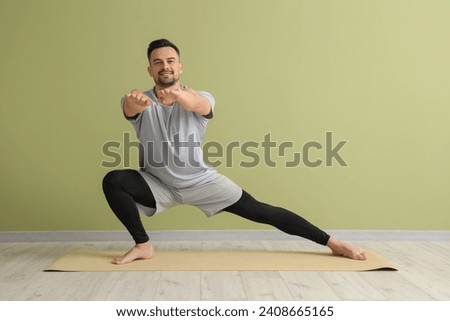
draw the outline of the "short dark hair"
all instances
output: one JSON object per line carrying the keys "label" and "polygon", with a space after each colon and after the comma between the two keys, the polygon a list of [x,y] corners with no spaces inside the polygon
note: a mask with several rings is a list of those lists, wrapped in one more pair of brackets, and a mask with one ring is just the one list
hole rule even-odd
{"label": "short dark hair", "polygon": [[169,40],[163,38],[161,39],[155,40],[150,43],[147,50],[147,56],[149,60],[150,58],[151,52],[156,49],[164,47],[170,47],[174,49],[177,53],[177,54],[180,58],[180,52],[176,45],[169,41]]}

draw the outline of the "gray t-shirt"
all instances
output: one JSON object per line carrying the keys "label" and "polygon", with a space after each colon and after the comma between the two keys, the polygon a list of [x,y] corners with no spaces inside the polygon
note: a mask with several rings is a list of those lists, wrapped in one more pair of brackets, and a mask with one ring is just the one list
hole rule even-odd
{"label": "gray t-shirt", "polygon": [[[141,168],[159,179],[167,185],[177,188],[183,188],[195,186],[212,180],[217,174],[215,169],[204,163],[201,145],[207,125],[215,105],[215,100],[210,93],[203,91],[197,91],[198,94],[206,98],[210,103],[212,110],[209,118],[184,110],[178,103],[168,106],[159,103],[152,89],[144,92],[154,102],[134,118],[127,118],[135,128],[140,145],[139,155]],[[122,97],[122,109],[124,100]]]}

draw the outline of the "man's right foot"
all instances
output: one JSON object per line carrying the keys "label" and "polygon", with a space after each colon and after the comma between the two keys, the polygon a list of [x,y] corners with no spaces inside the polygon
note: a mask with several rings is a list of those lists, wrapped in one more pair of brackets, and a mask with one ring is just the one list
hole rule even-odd
{"label": "man's right foot", "polygon": [[119,265],[124,264],[126,264],[136,260],[149,259],[153,258],[153,249],[152,244],[148,241],[149,242],[137,244],[131,249],[122,256],[117,258],[113,259],[111,263]]}

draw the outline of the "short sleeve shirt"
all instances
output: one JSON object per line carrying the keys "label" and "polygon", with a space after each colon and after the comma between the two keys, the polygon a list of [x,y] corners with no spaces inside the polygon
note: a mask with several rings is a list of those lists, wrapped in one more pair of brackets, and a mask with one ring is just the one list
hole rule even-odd
{"label": "short sleeve shirt", "polygon": [[[140,168],[156,177],[169,186],[180,188],[192,187],[212,180],[217,173],[215,169],[204,163],[201,145],[203,140],[207,124],[211,117],[206,117],[184,109],[176,102],[170,106],[164,105],[158,101],[152,89],[144,92],[152,100],[152,104],[134,118],[127,118],[135,128],[139,142],[139,148]],[[211,116],[214,109],[215,101],[212,95],[205,91],[197,91],[198,94],[206,98],[211,106]],[[124,100],[122,97],[122,109]]]}

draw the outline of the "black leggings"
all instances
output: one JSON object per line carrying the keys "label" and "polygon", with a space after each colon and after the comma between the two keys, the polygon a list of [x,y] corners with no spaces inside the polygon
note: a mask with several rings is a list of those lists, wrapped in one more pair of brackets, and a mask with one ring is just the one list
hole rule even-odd
{"label": "black leggings", "polygon": [[[150,189],[141,175],[136,170],[115,170],[107,174],[103,180],[103,190],[108,203],[112,210],[118,218],[127,229],[137,244],[147,242],[149,238],[141,221],[138,209],[135,202],[148,207],[156,208],[156,202]],[[298,215],[283,208],[277,207],[257,201],[249,194],[244,189],[241,198],[235,203],[223,209],[223,210],[253,221],[271,225],[286,233],[299,236],[326,246],[330,236],[326,233]]]}

